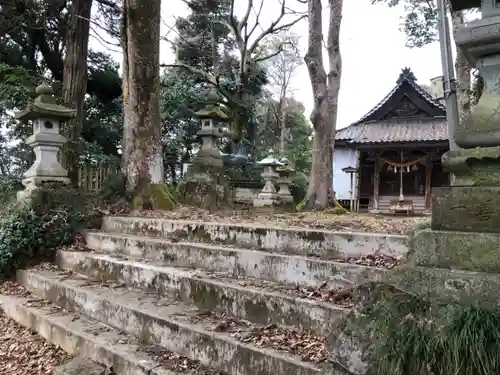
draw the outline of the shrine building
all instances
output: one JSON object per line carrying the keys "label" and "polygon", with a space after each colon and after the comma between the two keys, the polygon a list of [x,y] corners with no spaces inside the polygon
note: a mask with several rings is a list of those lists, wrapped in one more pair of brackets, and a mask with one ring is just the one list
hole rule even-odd
{"label": "shrine building", "polygon": [[397,205],[411,208],[411,213],[418,214],[429,212],[431,203],[431,187],[450,185],[450,174],[441,166],[441,157],[449,148],[445,108],[438,97],[441,86],[439,79],[432,80],[433,85],[429,88],[423,88],[416,83],[416,78],[409,68],[404,68],[395,85],[386,97],[358,121],[336,132],[333,169],[335,197],[346,207],[352,206],[354,210],[386,213],[393,212]]}

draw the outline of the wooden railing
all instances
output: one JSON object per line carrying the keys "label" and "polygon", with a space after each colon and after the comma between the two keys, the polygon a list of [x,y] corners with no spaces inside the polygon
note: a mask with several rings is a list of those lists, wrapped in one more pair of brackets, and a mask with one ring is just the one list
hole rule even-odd
{"label": "wooden railing", "polygon": [[107,165],[83,164],[79,169],[79,187],[86,191],[97,191],[101,189],[105,181],[112,176],[116,175],[120,172],[120,168],[115,165]]}
{"label": "wooden railing", "polygon": [[[97,191],[101,189],[105,181],[109,178],[120,173],[120,167],[115,164],[99,164],[91,163],[81,165],[79,169],[79,181],[78,186],[85,191]],[[232,185],[240,187],[249,187],[262,186],[263,182],[260,177],[262,171],[262,167],[253,165],[246,174],[237,168],[232,168],[226,172]]]}

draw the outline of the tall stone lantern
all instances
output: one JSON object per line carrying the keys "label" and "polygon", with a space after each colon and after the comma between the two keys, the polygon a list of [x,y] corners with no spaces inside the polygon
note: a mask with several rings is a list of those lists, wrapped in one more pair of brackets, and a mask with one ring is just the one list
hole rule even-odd
{"label": "tall stone lantern", "polygon": [[216,104],[210,104],[195,113],[196,117],[200,119],[201,123],[201,128],[197,135],[200,142],[200,148],[180,186],[186,202],[193,205],[210,210],[218,208],[225,204],[227,200],[226,185],[223,168],[222,152],[217,148],[216,141],[223,135],[214,121],[227,122],[228,119],[221,107]]}
{"label": "tall stone lantern", "polygon": [[31,167],[24,173],[22,182],[26,189],[18,193],[18,201],[28,197],[36,187],[45,182],[53,182],[70,183],[67,172],[60,164],[57,157],[59,148],[68,140],[60,134],[60,124],[75,117],[76,110],[57,104],[52,87],[44,84],[36,88],[36,97],[32,103],[29,103],[25,109],[15,114],[15,118],[21,121],[31,121],[33,126],[33,134],[27,138],[25,142],[33,148],[35,155],[35,161]]}
{"label": "tall stone lantern", "polygon": [[200,141],[200,149],[193,163],[210,167],[222,168],[223,164],[222,155],[220,151],[217,147],[216,142],[222,135],[221,131],[214,123],[214,121],[223,122],[227,122],[228,118],[219,106],[215,104],[209,105],[195,113],[196,117],[200,119],[201,123],[201,128],[197,135]]}
{"label": "tall stone lantern", "polygon": [[[414,275],[421,275],[406,283],[407,287],[423,289],[422,284],[430,286],[429,290],[434,291],[444,297],[456,300],[467,299],[476,299],[482,303],[489,290],[498,290],[500,283],[492,285],[490,273],[500,274],[500,63],[500,2],[496,0],[449,0],[453,11],[465,10],[469,8],[480,7],[483,18],[469,22],[455,29],[455,42],[472,64],[477,67],[485,83],[485,88],[481,97],[468,118],[461,122],[455,131],[455,140],[460,149],[450,151],[443,155],[443,163],[456,178],[453,187],[434,187],[432,193],[431,228],[418,230],[413,237],[411,244],[415,266],[420,267]],[[476,278],[481,272],[486,276],[480,282]],[[495,293],[495,306],[499,304]]]}

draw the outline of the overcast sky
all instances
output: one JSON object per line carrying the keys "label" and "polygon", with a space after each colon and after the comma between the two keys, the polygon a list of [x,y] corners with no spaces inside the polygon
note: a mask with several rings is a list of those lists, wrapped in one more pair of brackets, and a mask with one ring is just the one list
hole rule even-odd
{"label": "overcast sky", "polygon": [[[402,7],[392,8],[381,5],[371,5],[370,0],[344,0],[344,6],[341,30],[341,50],[343,62],[342,80],[340,93],[337,129],[344,127],[360,118],[374,106],[393,88],[402,68],[411,67],[419,83],[428,84],[431,78],[442,75],[439,46],[435,43],[420,49],[409,49],[405,47],[405,34],[400,30],[404,13]],[[306,68],[302,65],[292,83],[296,88],[295,97],[304,103],[308,114],[312,108],[312,93]],[[162,11],[162,34],[169,33],[169,26],[173,25],[175,18],[186,14],[186,10],[181,0],[163,0]],[[277,1],[267,1],[261,22],[264,28],[279,14],[280,7]],[[304,52],[307,45],[307,22],[303,21],[295,26],[293,31],[301,37],[301,47]],[[172,63],[174,58],[168,42],[161,42],[161,59],[163,63]],[[243,13],[247,0],[237,0],[240,4],[239,14]],[[328,19],[327,9],[325,8],[324,17],[324,30],[326,30]],[[94,40],[91,46],[103,50]],[[122,61],[118,53],[113,53],[117,60]]]}

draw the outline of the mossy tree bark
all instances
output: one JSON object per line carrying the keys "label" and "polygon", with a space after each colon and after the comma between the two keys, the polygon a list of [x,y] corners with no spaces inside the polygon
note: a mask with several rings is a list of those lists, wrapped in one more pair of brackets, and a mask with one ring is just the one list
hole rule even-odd
{"label": "mossy tree bark", "polygon": [[[164,184],[163,157],[159,102],[159,71],[160,65],[159,56],[161,0],[153,0],[146,3],[138,0],[124,0],[123,17],[123,94],[124,140],[123,168],[126,175],[127,189],[132,195],[137,205],[142,206],[137,208],[156,208],[167,209],[173,202],[166,187],[160,195],[150,186]],[[162,200],[162,204],[158,207],[155,203],[156,198]]]}
{"label": "mossy tree bark", "polygon": [[65,44],[66,50],[64,59],[62,88],[64,104],[70,108],[76,109],[76,118],[65,125],[63,132],[68,138],[68,142],[62,150],[62,163],[68,171],[68,175],[73,185],[78,186],[78,160],[79,154],[76,147],[81,135],[83,123],[85,117],[84,108],[84,102],[87,89],[87,64],[90,22],[92,4],[93,0],[73,0],[71,5],[68,26],[66,31]]}
{"label": "mossy tree bark", "polygon": [[313,208],[324,209],[335,205],[335,198],[333,188],[333,157],[334,143],[342,65],[339,39],[343,0],[329,0],[329,22],[328,33],[326,41],[329,64],[329,71],[327,75],[324,67],[323,54],[322,5],[321,0],[309,0],[308,5],[309,26],[308,41],[308,50],[305,59],[313,91],[314,101],[314,107],[310,117],[314,130],[312,166],[308,190],[306,197],[306,208]]}

